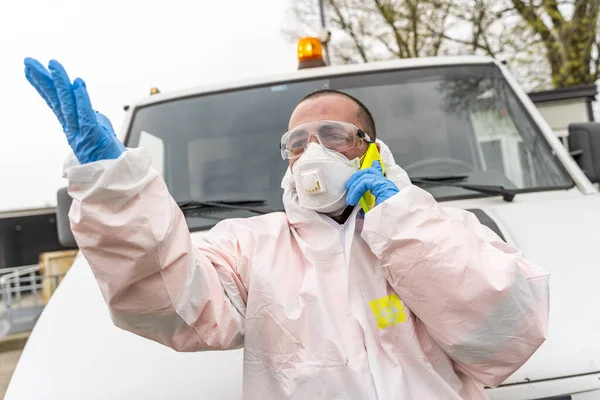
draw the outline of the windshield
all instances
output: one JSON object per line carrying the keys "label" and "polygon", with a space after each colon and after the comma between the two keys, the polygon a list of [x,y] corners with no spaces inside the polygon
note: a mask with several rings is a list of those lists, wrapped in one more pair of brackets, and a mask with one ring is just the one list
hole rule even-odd
{"label": "windshield", "polygon": [[[128,147],[144,147],[149,150],[155,167],[163,176],[173,197],[178,201],[215,201],[264,200],[269,208],[283,209],[281,181],[288,164],[282,159],[278,145],[282,134],[286,132],[289,118],[299,99],[313,91],[326,88],[342,90],[360,99],[373,113],[377,129],[377,137],[388,144],[397,162],[412,177],[462,176],[467,184],[496,185],[520,191],[568,188],[573,184],[546,141],[495,65],[486,65],[426,68],[380,72],[258,87],[178,99],[136,109],[127,139]],[[440,201],[465,197],[481,197],[487,195],[456,187],[424,186]],[[237,212],[229,210],[227,215],[214,215],[213,219],[230,217]]]}

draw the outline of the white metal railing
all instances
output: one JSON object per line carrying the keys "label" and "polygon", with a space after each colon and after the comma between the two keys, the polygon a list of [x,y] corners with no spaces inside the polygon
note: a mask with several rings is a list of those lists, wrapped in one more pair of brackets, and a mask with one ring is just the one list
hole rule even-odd
{"label": "white metal railing", "polygon": [[[0,322],[7,326],[5,330],[10,328],[13,324],[14,320],[14,315],[17,310],[21,310],[26,314],[33,324],[37,318],[38,314],[30,311],[38,309],[43,306],[40,293],[45,279],[54,279],[54,287],[58,286],[59,279],[66,274],[40,275],[40,265],[32,265],[12,268],[0,269],[0,293],[2,297],[2,301],[0,304],[0,316],[4,316]],[[30,293],[31,297],[27,297],[27,301],[23,301],[25,293]]]}
{"label": "white metal railing", "polygon": [[[42,277],[36,276],[40,269],[39,265],[31,265],[4,269],[0,270],[0,293],[2,293],[2,302],[5,311],[9,311],[13,308],[13,304],[17,306],[21,306],[22,294],[27,291],[32,291],[34,304],[37,305],[38,299],[38,291],[42,285],[41,283]],[[14,293],[14,302],[13,300]]]}
{"label": "white metal railing", "polygon": [[36,274],[39,270],[39,265],[33,265],[31,266],[24,266],[0,271],[0,291],[2,294],[3,304],[6,310],[11,310],[13,303],[13,294],[15,295],[15,299],[18,305],[22,298],[22,293],[27,290],[30,290],[35,293],[35,300],[37,303],[37,291],[41,285],[39,285]]}

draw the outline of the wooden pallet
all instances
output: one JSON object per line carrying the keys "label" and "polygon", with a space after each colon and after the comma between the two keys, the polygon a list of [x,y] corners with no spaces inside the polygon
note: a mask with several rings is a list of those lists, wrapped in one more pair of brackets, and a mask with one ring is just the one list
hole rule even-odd
{"label": "wooden pallet", "polygon": [[40,272],[44,278],[42,284],[42,300],[44,304],[46,304],[56,289],[65,274],[70,268],[79,250],[68,250],[66,251],[61,251],[44,253],[40,254],[39,260],[40,266]]}

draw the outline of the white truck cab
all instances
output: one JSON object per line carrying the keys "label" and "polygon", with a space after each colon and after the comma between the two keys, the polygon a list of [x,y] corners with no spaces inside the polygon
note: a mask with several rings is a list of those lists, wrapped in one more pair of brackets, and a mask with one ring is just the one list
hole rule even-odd
{"label": "white truck cab", "polygon": [[[157,93],[130,107],[124,128],[127,147],[145,147],[152,154],[154,167],[162,174],[173,197],[179,202],[195,200],[220,201],[282,209],[280,182],[288,165],[280,156],[278,144],[295,104],[307,93],[324,88],[340,89],[357,97],[369,107],[375,118],[378,136],[390,147],[398,163],[417,184],[432,193],[443,205],[472,210],[481,221],[524,252],[526,257],[550,272],[550,315],[547,340],[525,365],[499,387],[487,390],[491,399],[600,399],[600,318],[595,308],[600,304],[600,195],[594,183],[600,181],[600,150],[600,124],[572,125],[570,150],[579,154],[576,163],[530,100],[501,63],[485,57],[437,57],[344,66],[310,68],[282,76],[165,94]],[[80,254],[40,317],[21,356],[6,395],[7,400],[52,399],[235,399],[241,398],[242,351],[180,353],[115,327],[87,261]],[[196,240],[221,219],[253,215],[243,210],[204,207],[185,211],[192,237]],[[59,204],[60,213],[69,205]]]}

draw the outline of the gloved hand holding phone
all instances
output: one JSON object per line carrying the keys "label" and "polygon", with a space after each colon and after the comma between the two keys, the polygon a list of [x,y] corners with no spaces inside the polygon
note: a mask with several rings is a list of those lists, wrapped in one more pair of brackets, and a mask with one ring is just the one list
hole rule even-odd
{"label": "gloved hand holding phone", "polygon": [[399,192],[398,187],[390,180],[383,175],[381,163],[377,160],[372,163],[371,168],[363,169],[354,173],[346,183],[346,188],[348,191],[346,199],[347,204],[354,207],[360,200],[363,195],[369,190],[375,198],[375,205],[378,205]]}
{"label": "gloved hand holding phone", "polygon": [[126,149],[116,136],[113,128],[107,117],[93,110],[84,81],[78,77],[72,84],[65,70],[59,62],[51,60],[47,69],[37,60],[27,57],[24,62],[26,78],[54,112],[62,126],[68,142],[80,163],[85,164],[100,160],[118,158]]}

